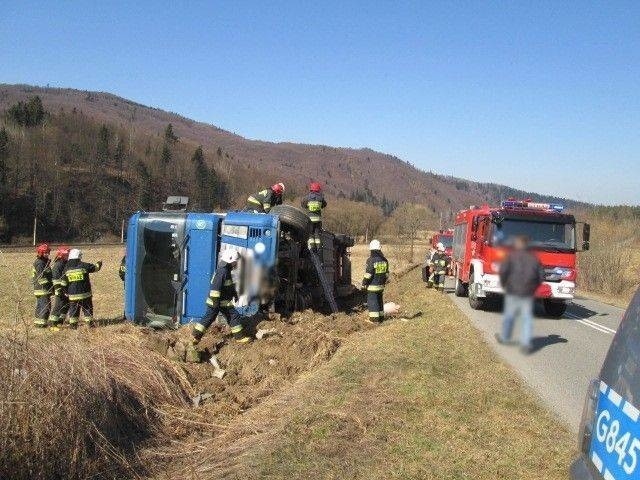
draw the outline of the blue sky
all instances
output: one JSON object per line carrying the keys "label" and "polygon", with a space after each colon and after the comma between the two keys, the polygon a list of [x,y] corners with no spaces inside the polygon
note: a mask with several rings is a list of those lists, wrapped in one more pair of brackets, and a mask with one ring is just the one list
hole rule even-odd
{"label": "blue sky", "polygon": [[595,202],[640,204],[640,2],[547,2],[255,1],[232,0],[196,2],[3,2],[0,24],[0,82],[46,85],[106,91],[216,125],[249,138],[371,148],[399,156],[426,170]]}

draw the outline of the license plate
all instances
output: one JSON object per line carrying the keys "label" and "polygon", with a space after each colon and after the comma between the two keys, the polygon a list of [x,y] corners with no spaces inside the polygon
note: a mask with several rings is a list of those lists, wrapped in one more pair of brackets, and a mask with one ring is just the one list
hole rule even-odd
{"label": "license plate", "polygon": [[623,480],[640,478],[640,431],[639,410],[611,388],[601,381],[590,449],[590,458],[596,468],[605,480]]}

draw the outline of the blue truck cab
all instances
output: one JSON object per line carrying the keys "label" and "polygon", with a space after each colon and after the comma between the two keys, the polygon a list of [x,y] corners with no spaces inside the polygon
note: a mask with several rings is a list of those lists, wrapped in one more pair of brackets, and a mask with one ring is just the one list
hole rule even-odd
{"label": "blue truck cab", "polygon": [[136,212],[128,222],[125,286],[125,316],[130,321],[159,327],[188,323],[203,317],[206,310],[205,301],[209,291],[210,280],[215,271],[219,252],[231,248],[239,251],[241,256],[240,267],[236,271],[240,297],[236,308],[249,314],[259,307],[259,294],[251,277],[268,275],[275,267],[277,262],[279,225],[277,216],[242,212],[218,213],[172,212]]}

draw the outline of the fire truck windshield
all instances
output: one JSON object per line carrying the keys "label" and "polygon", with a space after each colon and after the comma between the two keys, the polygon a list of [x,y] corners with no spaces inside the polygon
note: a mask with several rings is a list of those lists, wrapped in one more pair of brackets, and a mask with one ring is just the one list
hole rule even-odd
{"label": "fire truck windshield", "polygon": [[547,250],[562,251],[575,251],[575,224],[571,223],[562,223],[523,219],[506,218],[499,222],[492,225],[490,236],[490,243],[494,245],[507,245],[515,235],[524,235],[528,237],[530,242],[531,247]]}
{"label": "fire truck windshield", "polygon": [[451,248],[453,244],[453,237],[448,235],[442,235],[438,237],[438,242],[442,243],[445,248]]}

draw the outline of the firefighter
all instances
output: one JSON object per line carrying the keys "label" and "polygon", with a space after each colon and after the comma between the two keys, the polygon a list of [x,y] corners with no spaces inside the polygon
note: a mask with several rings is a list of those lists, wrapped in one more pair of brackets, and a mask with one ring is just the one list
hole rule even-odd
{"label": "firefighter", "polygon": [[436,246],[436,251],[432,257],[431,262],[431,267],[432,273],[430,278],[431,282],[431,285],[435,285],[436,289],[439,289],[444,292],[446,272],[449,266],[450,260],[446,254],[444,245],[439,242]]}
{"label": "firefighter", "polygon": [[222,252],[220,261],[211,282],[210,292],[206,301],[207,309],[205,316],[198,322],[194,323],[192,333],[194,339],[192,343],[197,344],[200,340],[209,326],[214,322],[219,312],[225,317],[233,335],[238,343],[245,343],[249,342],[253,339],[244,332],[241,317],[235,309],[233,305],[233,300],[238,298],[234,281],[232,277],[232,272],[236,267],[240,256],[236,250],[227,249]]}
{"label": "firefighter", "polygon": [[102,261],[98,261],[94,264],[88,263],[82,261],[82,252],[78,249],[71,249],[69,253],[69,258],[63,272],[61,285],[66,289],[69,301],[68,321],[71,328],[77,328],[81,311],[85,324],[90,327],[93,326],[93,308],[91,284],[89,274],[99,271],[102,266]]}
{"label": "firefighter", "polygon": [[32,277],[34,292],[36,299],[34,325],[39,328],[46,327],[50,311],[50,300],[53,288],[52,279],[52,275],[49,256],[51,250],[48,244],[42,243],[37,246],[36,251],[37,257],[32,268]]}
{"label": "firefighter", "polygon": [[322,209],[326,207],[326,202],[322,193],[321,185],[317,182],[312,182],[309,186],[309,193],[302,201],[302,207],[307,209],[308,214],[311,221],[312,227],[311,233],[308,240],[308,245],[309,249],[318,252],[321,248],[321,242],[322,220],[321,215]]}
{"label": "firefighter", "polygon": [[61,246],[57,249],[52,269],[52,278],[54,293],[52,300],[52,304],[51,313],[49,317],[49,324],[52,329],[57,329],[59,325],[63,322],[68,312],[69,305],[66,290],[62,284],[62,277],[68,258],[70,250],[69,247]]}
{"label": "firefighter", "polygon": [[388,278],[389,270],[389,265],[387,260],[382,253],[380,241],[374,239],[369,243],[370,256],[367,260],[365,274],[362,282],[363,288],[366,288],[367,294],[368,320],[373,323],[381,323],[384,319],[383,296],[384,288]]}
{"label": "firefighter", "polygon": [[252,211],[256,213],[268,213],[273,206],[282,204],[282,199],[285,189],[284,183],[276,183],[268,189],[262,190],[255,194],[248,197],[245,211]]}

